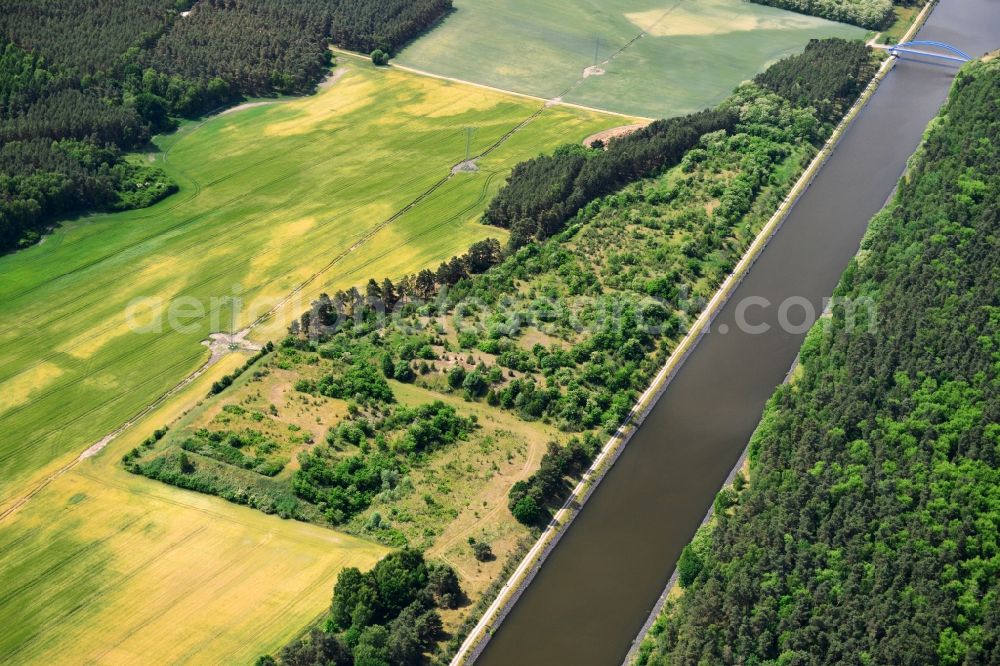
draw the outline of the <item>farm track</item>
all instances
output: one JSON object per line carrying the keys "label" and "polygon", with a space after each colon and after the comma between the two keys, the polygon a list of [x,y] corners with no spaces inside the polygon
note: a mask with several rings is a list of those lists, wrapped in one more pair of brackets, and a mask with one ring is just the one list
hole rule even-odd
{"label": "farm track", "polygon": [[[147,243],[172,232],[176,231],[263,191],[272,186],[332,161],[351,152],[350,148],[343,151],[322,157],[304,166],[294,166],[280,175],[245,192],[235,196],[213,207],[195,214],[150,236],[143,238],[85,265],[54,277],[25,291],[25,297],[39,289],[51,285],[59,280],[76,274],[125,254]],[[234,231],[256,222],[258,218],[252,217],[243,222],[227,226],[216,233],[209,235],[206,240],[213,240],[231,235]],[[184,247],[176,248],[174,252],[182,252],[203,246],[204,240],[199,239]],[[260,211],[266,214],[281,209],[286,204],[280,203]],[[98,284],[96,288],[108,287],[114,284],[118,279],[112,279]],[[433,139],[440,141],[441,137],[428,137],[425,141],[413,144],[407,148],[411,149]],[[338,194],[351,186],[347,184],[334,190],[330,194]],[[17,327],[9,326],[0,329],[0,334],[8,333]],[[63,307],[69,304],[71,298],[60,303],[56,303],[54,307]],[[203,186],[190,176],[186,176],[195,183],[200,193]],[[217,179],[213,183],[221,182],[237,174],[233,174]],[[418,174],[403,184],[408,184],[420,178],[422,174]],[[397,156],[406,152],[404,149],[392,154]],[[448,137],[458,135],[460,130],[445,136]],[[367,204],[378,196],[362,202]],[[356,206],[345,213],[355,212]],[[54,318],[48,322],[41,322],[42,326],[56,319]],[[393,163],[399,160],[389,160]]]}
{"label": "farm track", "polygon": [[[502,499],[492,509],[478,518],[472,523],[444,542],[434,545],[427,553],[443,560],[461,573],[470,581],[475,578],[464,571],[461,567],[447,557],[447,551],[460,542],[478,528],[502,511],[508,510]],[[530,446],[520,473],[521,478],[527,477],[529,471],[535,468],[540,464],[543,453],[544,446],[540,445]]]}
{"label": "farm track", "polygon": [[[203,374],[209,367],[206,363],[144,408],[138,413],[103,438],[100,442],[109,442],[133,425],[140,419],[150,413],[164,402]],[[27,493],[15,499],[0,512],[0,523],[14,513],[50,484],[85,459],[85,455],[93,447],[89,448],[65,465],[50,474],[45,479],[38,483]],[[116,401],[118,397],[112,397],[79,415],[69,422],[47,432],[40,438],[43,442],[49,435],[54,434],[104,408]],[[29,441],[9,451],[1,458],[0,462],[5,462],[35,444],[35,442]],[[170,366],[143,382],[140,387],[169,372],[187,364],[185,359],[178,363]],[[1,500],[8,501],[13,498],[9,497]]]}
{"label": "farm track", "polygon": [[[112,357],[96,368],[92,368],[87,374],[57,385],[38,394],[36,399],[42,399],[60,391],[68,386],[72,386],[86,380],[87,376],[95,372],[117,366],[121,361],[144,356],[152,345],[165,338],[166,334],[162,334],[145,347],[137,348]],[[347,250],[343,252],[324,268],[324,272],[383,228],[387,224],[407,211],[404,210],[380,226],[360,235],[361,237]],[[14,377],[52,359],[62,353],[53,351],[42,357],[38,361],[7,377],[0,377],[0,382]],[[299,291],[295,291],[287,296],[277,305],[263,315],[244,331],[248,331],[265,320]],[[223,268],[215,273],[209,274],[200,281],[188,286],[197,287],[208,283],[224,274],[228,271],[230,264],[220,264]],[[13,408],[2,414],[2,418],[7,418],[29,407],[26,403]],[[375,197],[362,202],[347,212],[351,212],[370,203]],[[97,331],[95,335],[114,327],[116,323],[112,323]],[[248,257],[242,256],[236,258],[232,263],[241,263],[247,261]],[[422,173],[409,180],[407,184],[422,178]],[[469,210],[482,201],[483,195],[475,203],[464,210]],[[250,256],[249,258],[261,256],[269,251],[263,251]],[[0,462],[8,459],[10,455],[0,455]],[[320,273],[310,276],[310,282],[316,278]],[[152,375],[143,385],[157,377]],[[305,287],[309,283],[302,283],[297,289]],[[394,246],[390,251],[398,250],[400,246]],[[332,223],[335,219],[331,219],[322,224]],[[204,365],[201,370],[208,369]],[[51,433],[45,433],[44,437]],[[456,219],[452,217],[449,221]]]}
{"label": "farm track", "polygon": [[[203,274],[200,280],[186,284],[188,289],[200,287],[226,274],[234,265],[261,257],[273,251],[269,249],[250,254],[237,256],[228,261],[215,264],[218,269],[214,272]],[[53,351],[11,374],[0,376],[0,382],[7,381],[48,361],[63,352]],[[337,221],[340,217],[354,212],[372,203],[379,198],[377,194],[363,200],[337,217],[319,223],[319,227]],[[227,237],[235,230],[258,221],[250,217],[247,221],[228,226],[219,232],[211,235],[210,239]],[[44,327],[60,319],[58,316],[53,316],[49,321],[34,322],[35,330],[40,332],[32,336],[27,336],[28,339],[42,339],[46,336],[41,332]],[[182,253],[197,248],[204,249],[201,241],[194,241],[189,245],[175,250]],[[92,332],[95,336],[113,329],[118,324],[114,321]],[[401,184],[405,186],[422,179],[426,174],[420,172]],[[284,176],[253,190],[256,192],[291,176]],[[265,214],[279,210],[284,204],[277,204],[265,210],[261,212]],[[97,286],[98,288],[111,286],[118,281],[117,277]],[[69,300],[63,303],[52,305],[53,310],[71,305]],[[209,214],[233,202],[231,201],[217,207],[205,215]],[[0,415],[5,416],[16,412],[18,407]],[[346,185],[335,192],[341,192],[350,186]],[[120,360],[121,356],[110,360]],[[330,161],[326,158],[321,163]],[[45,392],[38,397],[45,397]]]}
{"label": "farm track", "polygon": [[[184,223],[188,223],[209,215],[265,189],[294,175],[302,174],[303,169],[296,167],[269,181],[241,195],[232,198],[210,209],[188,219]],[[442,140],[441,136],[432,135],[423,139],[393,153],[387,163],[394,164],[399,163],[399,157],[429,142]],[[351,208],[344,211],[336,217],[320,222],[319,227],[335,222],[345,215],[355,212],[359,209],[372,203],[381,197],[382,193],[377,193],[360,201]],[[12,374],[0,376],[0,382],[6,381],[54,357],[59,352],[54,352]],[[254,217],[235,225],[229,225],[219,232],[208,237],[212,239],[230,235],[233,231],[256,221]],[[219,264],[227,268],[233,263],[238,263],[263,256],[273,250],[266,250],[250,255],[241,255],[229,264]],[[208,275],[207,277],[198,282],[190,283],[188,287],[198,287],[224,274],[227,270],[222,270]],[[478,159],[492,151],[515,131],[523,126],[526,122],[503,136],[500,140],[474,159]],[[311,164],[304,169],[306,170],[314,168],[351,151],[347,150]],[[432,171],[425,171],[416,174],[399,185],[404,186],[412,184],[428,175]],[[184,252],[198,247],[203,250],[203,242],[199,240],[178,249],[174,252]],[[160,233],[137,242],[115,253],[115,255],[123,253],[162,234]],[[39,330],[59,319],[59,317],[54,317],[48,320],[34,322],[35,330]],[[73,299],[69,299],[63,302],[57,302],[49,305],[49,309],[54,311],[69,305]],[[270,213],[283,207],[284,203],[280,203],[264,210],[263,213]],[[117,281],[117,278],[98,284],[96,288],[109,287]],[[8,333],[14,331],[18,327],[10,326],[0,328],[0,334]],[[330,194],[337,194],[349,188],[351,184],[347,184],[335,190]],[[445,135],[444,138],[449,138],[461,134],[461,129]],[[94,334],[108,331],[112,325],[96,330]],[[220,182],[236,174],[231,174],[210,182]],[[98,263],[114,256],[109,255],[104,258],[93,263]],[[68,273],[50,280],[49,283],[67,275]],[[354,237],[357,238],[362,236],[367,232],[361,232]],[[173,231],[176,227],[170,227],[165,232]],[[432,170],[436,170],[440,165],[434,165]],[[436,109],[441,110],[453,103]],[[45,337],[41,334],[37,334],[38,338]],[[192,178],[193,182],[198,183]]]}
{"label": "farm track", "polygon": [[[388,66],[419,75],[475,87],[542,102],[549,106],[558,105],[611,115],[648,121],[653,121],[657,119],[564,101],[564,97],[581,85],[588,76],[582,75],[574,82],[551,98],[481,83],[467,79],[444,75],[411,66],[393,63]],[[651,24],[646,28],[641,30],[599,64],[607,65],[654,29],[687,0],[677,0],[675,4],[668,8]],[[370,60],[369,57],[336,48],[330,49],[336,53]],[[715,32],[721,32],[721,28]]]}
{"label": "farm track", "polygon": [[[178,392],[203,374],[217,359],[211,357],[181,382],[162,395],[155,401],[147,405],[142,411],[131,418],[124,424],[104,438],[102,442],[109,441],[129,428],[137,421],[162,404],[165,400]],[[28,448],[69,426],[76,423],[118,400],[118,396],[113,396],[107,400],[78,415],[71,420],[45,432],[37,439],[26,442],[19,446],[0,455],[0,462],[4,462],[19,454]],[[149,351],[148,347],[136,349],[114,357],[101,366],[79,377],[40,394],[40,398],[46,397],[67,386],[71,386],[83,381],[95,370],[103,370],[117,365],[120,361],[138,356],[139,360]],[[390,248],[378,257],[381,258],[397,250],[408,241],[426,234],[458,218],[462,213],[474,209],[485,197],[486,188],[496,174],[491,174],[488,179],[476,202],[468,206],[461,212],[422,233],[408,238],[402,243]],[[183,365],[187,365],[192,359],[185,358],[180,362],[167,367],[162,371],[145,379],[137,388],[147,385]],[[31,493],[22,499],[25,501],[36,494],[49,483],[80,461],[78,459],[68,463],[65,467],[58,470]],[[359,241],[348,251],[341,253],[337,260],[328,265],[323,271],[327,270],[354,249],[361,246],[363,242]],[[24,501],[20,501],[0,514],[0,521],[22,505]],[[7,417],[27,407],[26,403],[8,411],[2,416]],[[400,216],[402,211],[388,221],[381,224],[379,229],[368,235],[366,239],[371,237],[387,224]],[[256,325],[266,320],[267,316],[263,317],[252,326],[244,329],[243,333],[247,333]],[[496,148],[502,141],[497,141],[488,151],[484,151],[484,155]],[[272,313],[281,306],[275,306],[267,315]],[[316,278],[320,274],[315,274],[310,277],[310,281]],[[504,137],[509,138],[514,132],[508,132]],[[284,298],[285,303],[291,296]],[[527,123],[523,123],[517,127],[522,127]],[[435,185],[439,186],[444,183],[440,182]],[[50,357],[58,354],[53,352]]]}

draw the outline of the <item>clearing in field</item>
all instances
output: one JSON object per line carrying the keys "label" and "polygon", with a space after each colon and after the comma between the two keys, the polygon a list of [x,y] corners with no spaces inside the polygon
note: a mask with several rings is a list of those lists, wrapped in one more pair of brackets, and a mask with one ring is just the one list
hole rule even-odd
{"label": "clearing in field", "polygon": [[456,10],[435,29],[403,50],[394,62],[437,74],[546,98],[561,97],[564,101],[653,119],[691,112],[719,103],[742,81],[748,79],[777,59],[802,50],[809,39],[829,37],[862,38],[863,29],[737,0],[574,0],[455,0]]}
{"label": "clearing in field", "polygon": [[[188,126],[162,140],[155,160],[181,184],[181,192],[148,209],[94,217],[65,225],[40,245],[0,259],[0,340],[5,352],[0,364],[0,510],[54,469],[61,467],[205,362],[209,354],[200,342],[213,332],[242,328],[273,306],[278,310],[252,333],[259,342],[282,337],[291,317],[297,317],[320,292],[361,284],[372,275],[396,278],[465,251],[472,242],[505,232],[478,224],[481,211],[513,165],[542,151],[621,123],[620,119],[575,109],[543,107],[536,102],[399,71],[376,69],[362,59],[347,59],[338,82],[312,97],[248,108]],[[476,172],[449,174],[465,157],[469,127],[472,156],[497,147],[480,161]]]}
{"label": "clearing in field", "polygon": [[[389,381],[397,406],[415,408],[440,401],[454,408],[462,418],[475,417],[478,426],[460,440],[406,462],[402,478],[392,487],[379,492],[370,504],[335,529],[395,547],[407,545],[426,551],[431,558],[446,561],[459,573],[463,589],[473,602],[498,574],[510,553],[531,532],[513,518],[506,505],[509,487],[537,469],[547,442],[560,440],[559,429],[546,423],[525,421],[516,414],[466,399],[448,387],[443,375],[428,372],[412,384]],[[322,446],[332,428],[351,423],[348,401],[305,393],[294,388],[300,379],[315,380],[342,367],[322,355],[281,347],[234,382],[225,392],[203,401],[171,425],[165,437],[151,448],[142,447],[136,460],[144,465],[156,460],[174,460],[184,452],[190,462],[190,478],[213,478],[215,486],[238,492],[244,488],[254,506],[268,506],[272,498],[286,497],[297,506],[284,509],[323,526],[331,523],[310,503],[294,496],[290,484],[299,464],[296,456]],[[495,364],[497,357],[480,352],[456,352],[433,346],[442,368],[461,363],[471,371],[479,362]],[[495,558],[478,562],[468,543],[469,536],[491,545]],[[342,440],[331,454],[344,459],[359,455],[359,446]],[[231,435],[242,437],[241,458],[223,454]],[[462,620],[467,608],[444,613],[449,629]],[[190,446],[210,441],[221,442],[218,447]],[[247,458],[263,460],[263,464],[243,465]],[[448,342],[457,345],[453,331]]]}

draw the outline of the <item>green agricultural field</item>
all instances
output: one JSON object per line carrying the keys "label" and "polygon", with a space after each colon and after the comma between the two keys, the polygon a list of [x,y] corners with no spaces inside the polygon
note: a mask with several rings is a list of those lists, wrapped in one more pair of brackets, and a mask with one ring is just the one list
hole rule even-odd
{"label": "green agricultural field", "polygon": [[[630,114],[659,118],[691,112],[719,103],[740,82],[750,78],[773,61],[801,50],[810,38],[834,37],[861,38],[866,33],[862,29],[737,0],[488,0],[455,0],[456,10],[431,32],[402,51],[394,62],[425,71],[546,98],[562,97],[565,101]],[[605,73],[584,77],[584,70],[595,65]]]}
{"label": "green agricultural field", "polygon": [[[159,142],[160,151],[140,158],[159,163],[179,182],[182,191],[149,209],[92,217],[65,225],[39,245],[0,259],[0,340],[5,352],[0,364],[0,509],[9,505],[50,472],[62,466],[204,363],[209,353],[200,341],[235,324],[229,297],[237,296],[245,305],[234,317],[238,329],[275,305],[278,311],[252,334],[259,341],[276,338],[319,292],[359,284],[373,274],[397,277],[463,252],[473,241],[504,232],[478,224],[479,214],[513,165],[552,147],[622,123],[622,119],[564,107],[545,108],[533,101],[390,69],[377,69],[357,58],[340,65],[343,76],[316,96],[247,108],[186,127]],[[452,166],[464,159],[470,126],[472,155],[483,151],[530,118],[534,118],[479,162],[479,172],[450,175]],[[178,327],[168,325],[171,306]],[[129,321],[145,327],[137,333]]]}

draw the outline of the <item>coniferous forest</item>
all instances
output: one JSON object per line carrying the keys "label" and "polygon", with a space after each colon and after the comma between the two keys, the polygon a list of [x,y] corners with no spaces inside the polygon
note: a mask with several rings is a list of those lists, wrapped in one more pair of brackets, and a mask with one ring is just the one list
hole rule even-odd
{"label": "coniferous forest", "polygon": [[974,63],[959,74],[948,101],[893,202],[874,219],[861,251],[842,277],[837,297],[855,302],[870,299],[875,305],[858,319],[839,306],[808,335],[801,353],[801,375],[773,396],[750,446],[750,479],[722,492],[714,521],[701,530],[679,561],[682,596],[668,605],[642,650],[642,664],[835,664],[1000,664],[1000,554],[997,535],[1000,528],[1000,240],[1000,146],[988,138],[1000,135],[1000,62]]}
{"label": "coniferous forest", "polygon": [[96,210],[118,210],[151,204],[177,189],[160,170],[125,162],[121,153],[143,146],[153,134],[173,129],[176,117],[196,117],[236,102],[247,95],[300,94],[311,92],[331,65],[330,43],[366,52],[377,48],[391,54],[451,10],[450,0],[189,0],[10,0],[0,13],[0,253],[32,244],[60,217]]}

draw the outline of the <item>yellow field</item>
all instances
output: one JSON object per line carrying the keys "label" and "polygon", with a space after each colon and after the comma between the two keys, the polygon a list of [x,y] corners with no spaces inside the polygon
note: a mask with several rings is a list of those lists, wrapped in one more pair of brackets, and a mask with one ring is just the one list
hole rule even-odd
{"label": "yellow field", "polygon": [[[154,414],[134,433],[59,477],[0,527],[0,567],[4,582],[0,596],[0,663],[252,663],[259,654],[275,650],[299,633],[327,607],[338,571],[345,566],[369,567],[387,551],[384,547],[330,530],[273,517],[214,498],[132,476],[115,464],[120,454],[139,440],[139,433],[168,419],[180,404],[205,393],[208,380],[195,383],[175,404]],[[226,360],[223,370],[234,368],[242,359],[235,355]]]}

